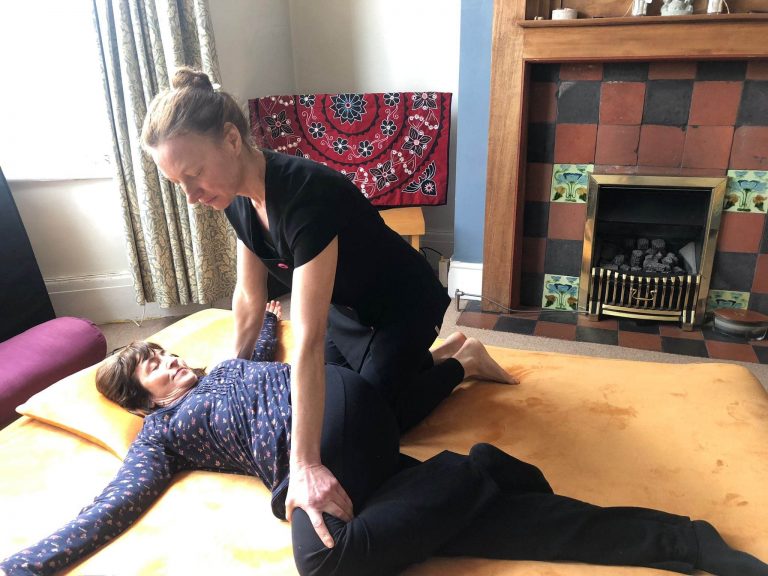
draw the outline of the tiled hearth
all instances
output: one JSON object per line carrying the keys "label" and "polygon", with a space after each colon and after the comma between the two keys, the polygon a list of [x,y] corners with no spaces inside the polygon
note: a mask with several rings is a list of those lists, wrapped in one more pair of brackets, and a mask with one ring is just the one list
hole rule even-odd
{"label": "tiled hearth", "polygon": [[512,314],[481,313],[479,302],[467,301],[457,320],[456,325],[573,341],[588,342],[699,357],[768,364],[768,339],[761,341],[747,341],[717,332],[708,324],[687,333],[672,323],[646,322],[605,317],[596,323],[573,311],[544,310],[533,308]]}

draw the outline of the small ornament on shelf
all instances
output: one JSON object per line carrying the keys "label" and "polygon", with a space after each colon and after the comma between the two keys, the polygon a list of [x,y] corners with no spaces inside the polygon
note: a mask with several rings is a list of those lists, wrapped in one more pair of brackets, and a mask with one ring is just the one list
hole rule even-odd
{"label": "small ornament on shelf", "polygon": [[690,15],[693,13],[693,0],[663,0],[663,4],[661,8],[661,16]]}
{"label": "small ornament on shelf", "polygon": [[727,4],[725,4],[724,0],[708,0],[707,9],[707,14],[720,14],[722,11],[724,3],[727,9]]}
{"label": "small ornament on shelf", "polygon": [[566,20],[577,19],[578,15],[576,10],[572,8],[560,8],[552,11],[552,20]]}
{"label": "small ornament on shelf", "polygon": [[652,0],[632,0],[631,12],[632,16],[643,16],[647,14],[647,7],[651,4]]}
{"label": "small ornament on shelf", "polygon": [[560,7],[552,10],[552,20],[564,20],[577,19],[578,17],[578,13],[576,9],[570,8],[564,8],[562,0],[559,1]]}

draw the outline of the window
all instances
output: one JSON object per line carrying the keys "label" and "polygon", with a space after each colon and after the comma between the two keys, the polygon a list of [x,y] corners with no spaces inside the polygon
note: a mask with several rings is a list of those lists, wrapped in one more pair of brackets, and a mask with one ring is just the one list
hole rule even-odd
{"label": "window", "polygon": [[111,166],[112,143],[101,76],[96,35],[93,25],[90,0],[7,0],[0,3],[0,156],[0,165],[8,179],[67,179],[109,177],[113,175]]}

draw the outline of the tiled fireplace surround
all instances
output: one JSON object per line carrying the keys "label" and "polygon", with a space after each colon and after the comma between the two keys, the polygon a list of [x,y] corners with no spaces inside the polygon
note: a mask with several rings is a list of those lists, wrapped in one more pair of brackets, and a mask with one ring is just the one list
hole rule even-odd
{"label": "tiled fireplace surround", "polygon": [[768,60],[683,62],[535,64],[532,69],[529,98],[522,270],[520,304],[542,308],[553,307],[552,280],[577,284],[580,271],[586,207],[584,200],[557,193],[565,175],[582,174],[582,184],[590,171],[599,174],[626,174],[728,177],[726,209],[723,213],[712,275],[710,301],[720,300],[720,304],[747,308],[768,314],[768,201]]}

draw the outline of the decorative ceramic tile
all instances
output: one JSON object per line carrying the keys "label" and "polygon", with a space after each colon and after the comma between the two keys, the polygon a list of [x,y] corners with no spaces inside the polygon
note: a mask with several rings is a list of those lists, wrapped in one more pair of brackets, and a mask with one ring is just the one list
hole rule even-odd
{"label": "decorative ceramic tile", "polygon": [[545,309],[567,311],[576,311],[578,306],[579,277],[573,276],[545,274],[544,277],[542,301],[541,307]]}
{"label": "decorative ceramic tile", "polygon": [[589,183],[589,175],[594,169],[594,164],[554,164],[551,191],[551,202],[567,202],[586,203]]}
{"label": "decorative ceramic tile", "polygon": [[768,171],[740,170],[729,170],[727,188],[725,194],[724,210],[736,212],[743,212],[766,213],[768,206]]}
{"label": "decorative ceramic tile", "polygon": [[730,308],[747,309],[750,296],[749,292],[728,291],[720,290],[710,290],[708,295],[707,308],[707,313],[718,308]]}

